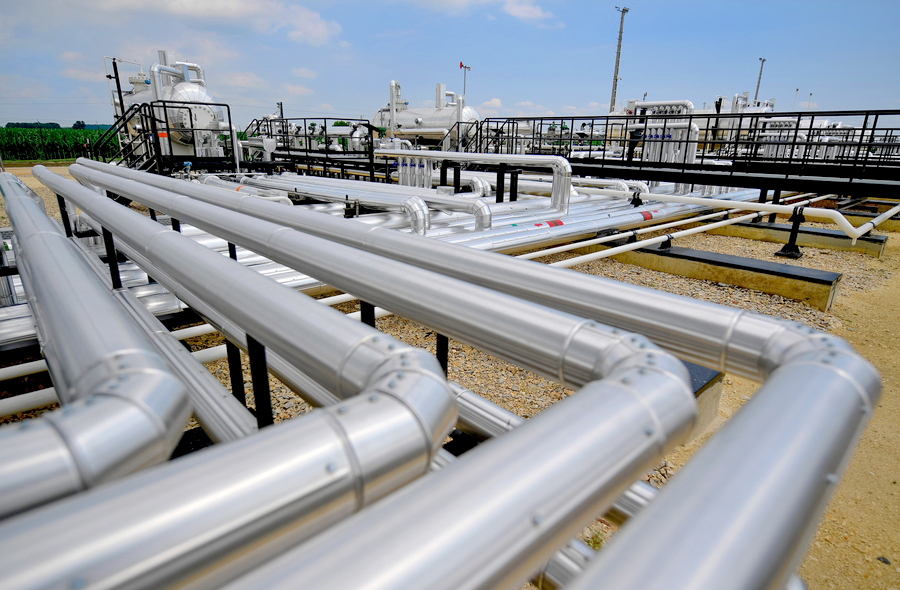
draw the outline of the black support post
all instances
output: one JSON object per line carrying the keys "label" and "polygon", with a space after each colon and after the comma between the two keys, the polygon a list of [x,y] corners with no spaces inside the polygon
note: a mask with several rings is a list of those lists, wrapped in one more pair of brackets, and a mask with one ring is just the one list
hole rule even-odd
{"label": "black support post", "polygon": [[258,427],[262,428],[274,423],[268,377],[265,347],[247,333],[247,350],[249,358],[254,399],[256,407],[256,415]]}
{"label": "black support post", "polygon": [[57,194],[57,199],[61,217],[67,239],[73,237],[72,229],[69,217],[67,211],[66,202],[64,198],[58,195]]}
{"label": "black support post", "polygon": [[174,231],[181,232],[181,227],[180,222],[179,220],[175,218],[171,218],[171,226]]}
{"label": "black support post", "polygon": [[229,257],[236,261],[237,259],[236,245],[230,242],[228,244]]}
{"label": "black support post", "polygon": [[454,193],[461,193],[461,166],[456,165],[453,166],[454,176]]}
{"label": "black support post", "polygon": [[510,202],[516,202],[517,200],[518,184],[519,176],[522,172],[522,170],[511,170],[510,173]]}
{"label": "black support post", "polygon": [[[760,189],[760,195],[758,201],[760,204],[766,203],[767,197],[767,189]],[[759,223],[762,217],[756,217],[751,221],[754,223]]]}
{"label": "black support post", "polygon": [[227,338],[225,343],[228,363],[232,394],[242,405],[246,404],[243,374],[240,352],[240,349]]}
{"label": "black support post", "polygon": [[115,249],[113,237],[110,231],[103,227],[102,231],[106,252],[107,262],[109,266],[110,276],[113,289],[118,289],[122,287],[118,264],[118,257]]}
{"label": "black support post", "polygon": [[449,340],[448,337],[441,334],[436,333],[436,356],[446,376],[448,372]]}
{"label": "black support post", "polygon": [[153,208],[149,208],[149,213],[150,217],[153,221],[157,221],[157,216],[156,212]]}
{"label": "black support post", "polygon": [[448,162],[444,159],[441,164],[440,173],[440,178],[439,182],[440,186],[447,186],[447,178]]}
{"label": "black support post", "polygon": [[[772,204],[776,205],[781,203],[781,190],[775,190],[773,195],[773,199]],[[768,223],[773,223],[776,221],[777,215],[776,213],[771,213],[768,218]]]}
{"label": "black support post", "polygon": [[496,185],[496,203],[504,203],[505,186],[506,164],[499,164],[497,168]]}
{"label": "black support post", "polygon": [[791,217],[792,225],[788,243],[783,246],[782,249],[775,253],[776,256],[794,259],[798,259],[802,257],[802,253],[796,243],[797,238],[799,231],[800,225],[805,219],[802,214],[804,207],[796,207]]}
{"label": "black support post", "polygon": [[375,326],[375,306],[367,302],[360,300],[360,307],[361,321],[365,324],[374,328]]}

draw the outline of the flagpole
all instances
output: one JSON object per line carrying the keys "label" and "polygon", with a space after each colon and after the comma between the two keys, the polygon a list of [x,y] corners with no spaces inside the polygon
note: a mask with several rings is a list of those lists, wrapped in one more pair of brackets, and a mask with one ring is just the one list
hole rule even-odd
{"label": "flagpole", "polygon": [[467,73],[471,68],[470,66],[466,66],[461,60],[460,63],[460,69],[464,69],[464,83],[463,96],[466,96]]}

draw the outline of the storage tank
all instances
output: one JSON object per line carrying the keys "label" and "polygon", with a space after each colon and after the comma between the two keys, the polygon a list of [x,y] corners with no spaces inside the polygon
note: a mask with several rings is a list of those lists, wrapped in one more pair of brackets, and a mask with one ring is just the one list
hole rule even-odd
{"label": "storage tank", "polygon": [[465,97],[446,91],[446,85],[439,83],[436,86],[435,107],[409,108],[409,102],[402,99],[400,85],[395,79],[390,82],[390,99],[387,105],[378,110],[371,120],[373,125],[386,128],[389,137],[423,140],[430,145],[444,140],[451,145],[443,145],[442,149],[451,149],[475,135],[480,118],[476,110],[465,105]]}

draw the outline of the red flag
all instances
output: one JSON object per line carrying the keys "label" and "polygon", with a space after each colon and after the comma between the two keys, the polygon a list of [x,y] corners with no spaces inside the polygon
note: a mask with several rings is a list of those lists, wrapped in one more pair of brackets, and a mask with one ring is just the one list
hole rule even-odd
{"label": "red flag", "polygon": [[460,62],[460,69],[464,68],[463,62]]}

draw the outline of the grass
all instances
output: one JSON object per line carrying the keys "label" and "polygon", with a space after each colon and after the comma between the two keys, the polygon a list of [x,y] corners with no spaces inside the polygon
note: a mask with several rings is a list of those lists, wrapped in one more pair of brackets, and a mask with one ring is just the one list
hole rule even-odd
{"label": "grass", "polygon": [[585,543],[593,549],[596,550],[600,549],[604,541],[604,534],[600,531],[592,531],[591,535],[585,539]]}

